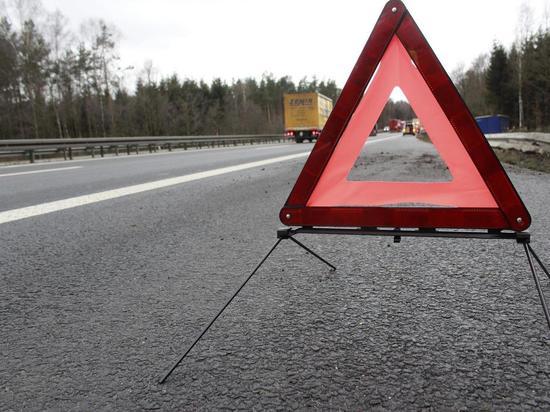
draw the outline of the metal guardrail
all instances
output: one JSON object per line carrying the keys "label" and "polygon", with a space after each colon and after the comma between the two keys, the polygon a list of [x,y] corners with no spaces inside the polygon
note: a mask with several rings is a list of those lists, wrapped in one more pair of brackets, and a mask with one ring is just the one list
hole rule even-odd
{"label": "metal guardrail", "polygon": [[150,137],[112,138],[85,138],[63,139],[16,139],[0,140],[0,158],[5,157],[28,159],[33,164],[38,157],[47,155],[52,156],[60,155],[66,160],[82,154],[103,157],[107,154],[119,155],[122,151],[129,155],[133,153],[139,154],[144,149],[151,153],[161,150],[186,149],[193,148],[238,146],[238,145],[280,142],[287,140],[282,134],[266,134],[264,135],[236,135],[214,136],[184,136]]}
{"label": "metal guardrail", "polygon": [[[27,159],[32,163],[41,156],[61,156],[67,160],[79,155],[86,155],[103,157],[107,154],[119,155],[121,152],[129,155],[133,153],[139,154],[143,150],[153,153],[159,150],[167,150],[212,147],[221,147],[289,141],[281,134],[264,134],[260,135],[191,136],[108,138],[40,139],[0,139],[0,158],[11,158],[15,160]],[[550,134],[540,133],[506,133],[486,136],[492,146],[504,149],[513,149],[525,152],[550,153]]]}

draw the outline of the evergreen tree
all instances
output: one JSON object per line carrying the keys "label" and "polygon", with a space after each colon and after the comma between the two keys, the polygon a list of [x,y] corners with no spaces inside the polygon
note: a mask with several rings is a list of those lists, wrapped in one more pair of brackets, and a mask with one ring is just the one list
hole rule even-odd
{"label": "evergreen tree", "polygon": [[503,46],[499,43],[495,43],[490,54],[489,65],[487,69],[486,79],[487,95],[487,101],[490,108],[495,114],[500,114],[511,115],[514,97],[512,93],[511,84],[511,69],[508,56]]}

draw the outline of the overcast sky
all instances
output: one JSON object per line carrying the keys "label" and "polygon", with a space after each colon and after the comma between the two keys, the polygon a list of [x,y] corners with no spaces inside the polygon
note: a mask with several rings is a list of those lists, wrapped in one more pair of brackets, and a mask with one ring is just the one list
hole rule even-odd
{"label": "overcast sky", "polygon": [[[115,25],[123,35],[118,46],[123,66],[135,66],[134,74],[138,74],[147,59],[151,60],[161,76],[176,73],[181,77],[210,80],[216,76],[226,80],[248,77],[259,77],[264,73],[272,73],[276,76],[289,75],[296,81],[305,76],[336,80],[340,88],[344,84],[384,5],[385,0],[280,0],[274,1],[244,0],[43,0],[45,8],[51,11],[58,9],[69,18],[72,28],[77,31],[80,23],[89,18],[102,18]],[[489,51],[495,39],[508,46],[514,41],[519,11],[523,0],[408,0],[406,5],[447,70],[451,72],[460,64],[469,65],[473,59],[481,53]],[[545,9],[549,8],[550,0],[527,0],[533,10],[536,25],[544,24]]]}

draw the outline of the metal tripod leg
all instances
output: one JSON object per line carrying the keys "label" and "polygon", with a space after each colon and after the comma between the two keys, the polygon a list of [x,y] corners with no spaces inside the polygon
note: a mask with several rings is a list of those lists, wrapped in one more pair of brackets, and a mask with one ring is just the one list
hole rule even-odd
{"label": "metal tripod leg", "polygon": [[[529,264],[535,283],[541,304],[543,308],[543,311],[547,321],[550,330],[550,313],[542,290],[539,279],[536,273],[536,271],[531,258],[532,248],[528,245],[524,243],[523,245],[526,253]],[[546,270],[536,255],[533,252],[533,255],[539,264],[544,270],[548,274]]]}
{"label": "metal tripod leg", "polygon": [[336,271],[336,267],[317,254],[290,235],[288,238],[289,239],[295,243],[321,261],[330,267],[332,271]]}
{"label": "metal tripod leg", "polygon": [[550,281],[550,273],[544,265],[540,259],[529,244],[526,246],[528,247],[530,252],[533,256],[543,271],[547,276],[549,279]]}
{"label": "metal tripod leg", "polygon": [[264,263],[277,247],[283,239],[278,239],[275,244],[267,254],[261,261],[254,270],[246,279],[239,288],[227,302],[223,307],[202,332],[196,339],[193,343],[164,376],[159,382],[159,384],[163,384],[172,373],[179,365],[214,323],[230,304],[239,293],[256,273]]}

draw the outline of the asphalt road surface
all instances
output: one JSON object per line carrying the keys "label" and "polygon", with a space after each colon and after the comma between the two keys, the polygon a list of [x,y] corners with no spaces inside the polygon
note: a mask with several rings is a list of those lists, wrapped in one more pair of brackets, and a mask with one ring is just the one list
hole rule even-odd
{"label": "asphalt road surface", "polygon": [[[391,244],[391,239],[319,236],[301,237],[302,241],[339,267],[335,273],[289,242],[283,244],[164,385],[156,381],[193,340],[274,243],[279,211],[290,191],[312,145],[286,144],[184,152],[0,168],[0,410],[211,410],[215,409],[474,410],[550,410],[550,337],[522,248],[510,241],[403,239],[402,244]],[[359,160],[352,173],[356,179],[373,174],[397,181],[416,172],[418,179],[445,179],[445,169],[430,145],[408,137],[381,134],[366,146],[367,156]],[[506,168],[533,216],[533,246],[550,267],[550,175],[510,167]],[[546,293],[550,297],[550,281],[542,278]]]}

